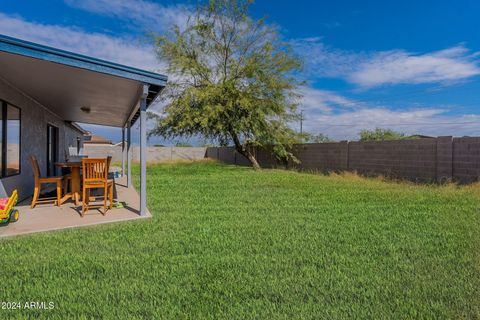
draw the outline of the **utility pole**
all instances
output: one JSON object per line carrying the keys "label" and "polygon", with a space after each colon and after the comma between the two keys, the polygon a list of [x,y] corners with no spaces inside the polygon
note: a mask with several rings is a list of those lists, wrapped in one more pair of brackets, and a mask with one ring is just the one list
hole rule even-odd
{"label": "utility pole", "polygon": [[300,115],[300,134],[303,134],[303,128],[304,114],[304,110],[301,110]]}

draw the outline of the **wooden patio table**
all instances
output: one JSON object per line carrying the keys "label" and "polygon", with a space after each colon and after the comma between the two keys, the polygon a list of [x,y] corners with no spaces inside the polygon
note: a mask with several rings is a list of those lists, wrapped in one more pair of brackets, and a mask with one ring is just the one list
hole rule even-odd
{"label": "wooden patio table", "polygon": [[71,183],[70,187],[71,191],[67,193],[62,197],[61,202],[62,203],[69,199],[73,199],[77,206],[81,196],[80,183],[80,171],[82,166],[82,162],[58,162],[54,165],[61,168],[71,168]]}

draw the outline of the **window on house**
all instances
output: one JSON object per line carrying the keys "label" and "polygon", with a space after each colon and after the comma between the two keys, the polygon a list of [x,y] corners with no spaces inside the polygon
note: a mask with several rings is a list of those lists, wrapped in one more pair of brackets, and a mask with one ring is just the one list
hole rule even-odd
{"label": "window on house", "polygon": [[15,175],[20,173],[20,132],[21,114],[20,109],[1,100],[1,105],[0,134],[0,147],[1,151],[0,156],[0,177],[6,177]]}
{"label": "window on house", "polygon": [[6,159],[6,172],[5,176],[15,175],[20,173],[20,109],[11,105],[7,104],[6,139],[7,146]]}

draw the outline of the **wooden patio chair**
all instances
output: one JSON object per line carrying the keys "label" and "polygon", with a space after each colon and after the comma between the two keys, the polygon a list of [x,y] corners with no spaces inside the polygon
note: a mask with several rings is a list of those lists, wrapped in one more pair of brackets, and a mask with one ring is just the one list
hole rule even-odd
{"label": "wooden patio chair", "polygon": [[[62,188],[62,183],[63,177],[61,176],[45,177],[41,177],[41,175],[39,167],[38,162],[35,156],[31,155],[30,159],[32,166],[34,178],[35,181],[34,192],[31,204],[31,208],[34,208],[37,203],[44,203],[53,201],[57,206],[61,206]],[[57,197],[48,197],[40,198],[41,187],[45,184],[56,184],[56,189]]]}
{"label": "wooden patio chair", "polygon": [[108,156],[107,159],[107,176],[109,172],[109,171],[112,158],[112,156]]}
{"label": "wooden patio chair", "polygon": [[[99,208],[103,207],[103,211],[102,214],[105,215],[107,210],[107,201],[109,201],[108,209],[111,209],[113,204],[113,180],[108,179],[109,159],[107,158],[84,158],[82,161],[83,180],[82,195],[82,205],[81,216],[83,217],[85,212],[91,208]],[[103,205],[90,205],[90,189],[103,189],[104,194],[103,201]]]}

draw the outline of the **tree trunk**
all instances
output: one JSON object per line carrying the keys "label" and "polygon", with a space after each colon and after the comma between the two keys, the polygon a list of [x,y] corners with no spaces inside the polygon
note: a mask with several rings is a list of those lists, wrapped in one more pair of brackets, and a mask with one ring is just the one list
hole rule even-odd
{"label": "tree trunk", "polygon": [[240,143],[238,137],[235,133],[231,133],[232,138],[234,142],[236,151],[238,152],[248,159],[255,170],[260,170],[261,168],[255,157],[252,152],[246,148],[246,146]]}
{"label": "tree trunk", "polygon": [[251,152],[246,148],[243,146],[239,149],[240,148],[236,148],[238,152],[247,158],[250,162],[255,170],[260,170],[261,168],[255,157],[252,152]]}

